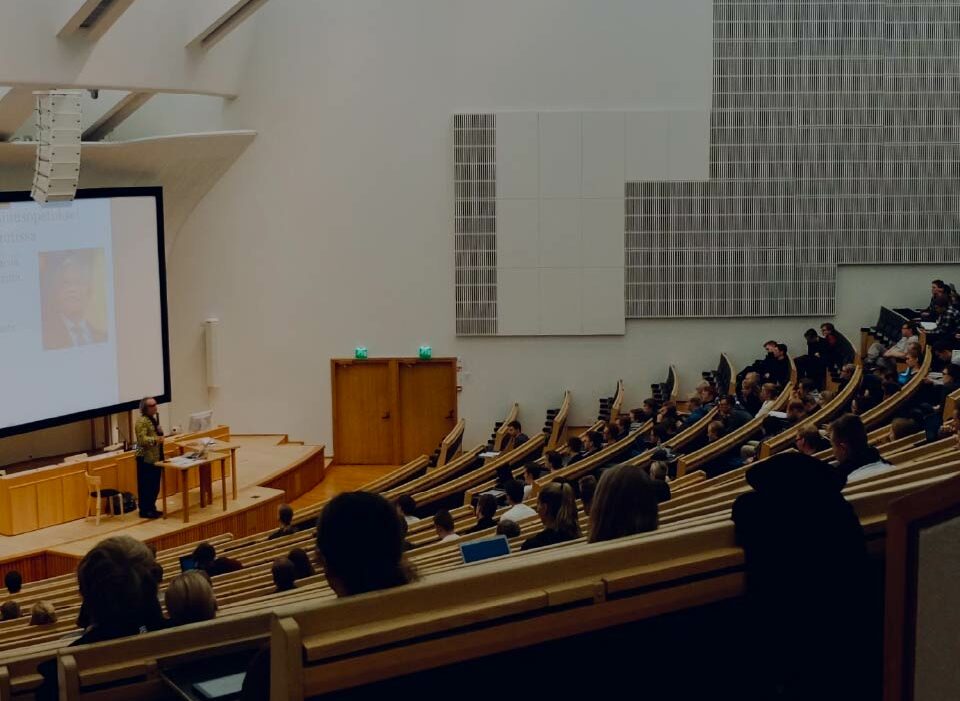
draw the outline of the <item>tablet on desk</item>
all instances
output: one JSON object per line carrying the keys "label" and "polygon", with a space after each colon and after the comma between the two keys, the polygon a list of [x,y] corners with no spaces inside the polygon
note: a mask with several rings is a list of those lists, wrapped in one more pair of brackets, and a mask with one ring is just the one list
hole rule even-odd
{"label": "tablet on desk", "polygon": [[509,554],[510,548],[506,536],[500,535],[494,537],[476,541],[467,542],[460,545],[461,554],[464,564],[476,562]]}

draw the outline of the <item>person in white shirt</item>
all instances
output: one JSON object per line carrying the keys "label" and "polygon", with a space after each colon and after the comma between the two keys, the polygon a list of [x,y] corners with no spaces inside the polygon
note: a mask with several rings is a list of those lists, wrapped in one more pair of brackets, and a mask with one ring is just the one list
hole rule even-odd
{"label": "person in white shirt", "polygon": [[505,490],[510,508],[501,515],[501,521],[505,520],[519,523],[523,519],[538,515],[536,511],[523,503],[524,496],[524,485],[518,480],[512,480],[505,485]]}
{"label": "person in white shirt", "polygon": [[454,532],[455,527],[453,518],[449,511],[445,509],[440,509],[434,516],[434,524],[440,543],[459,540],[460,536]]}
{"label": "person in white shirt", "polygon": [[542,470],[541,466],[534,462],[530,462],[525,465],[524,474],[524,494],[523,498],[527,499],[531,497],[534,484],[541,475],[542,474]]}
{"label": "person in white shirt", "polygon": [[905,322],[901,329],[902,337],[893,345],[888,348],[877,342],[871,344],[864,359],[868,365],[875,365],[887,369],[896,369],[897,361],[904,360],[906,356],[908,348],[912,345],[920,343],[920,338],[916,333],[914,325],[910,322]]}
{"label": "person in white shirt", "polygon": [[398,511],[408,525],[418,522],[420,519],[414,515],[416,508],[416,502],[412,496],[406,494],[398,496],[396,504]]}
{"label": "person in white shirt", "polygon": [[895,466],[884,461],[876,448],[869,444],[867,433],[861,418],[852,414],[844,414],[833,422],[830,429],[832,450],[838,468],[846,477],[848,483],[893,470]]}

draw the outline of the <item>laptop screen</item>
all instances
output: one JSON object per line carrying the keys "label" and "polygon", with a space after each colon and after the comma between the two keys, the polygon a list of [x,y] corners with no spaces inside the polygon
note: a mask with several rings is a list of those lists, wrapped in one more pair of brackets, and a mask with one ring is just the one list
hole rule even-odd
{"label": "laptop screen", "polygon": [[461,553],[464,564],[476,562],[509,554],[510,550],[506,536],[500,535],[494,537],[460,544]]}

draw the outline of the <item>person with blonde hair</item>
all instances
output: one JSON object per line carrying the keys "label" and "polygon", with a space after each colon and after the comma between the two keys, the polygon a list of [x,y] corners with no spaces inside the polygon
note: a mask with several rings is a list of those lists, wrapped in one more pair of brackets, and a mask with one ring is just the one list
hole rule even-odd
{"label": "person with blonde hair", "polygon": [[566,482],[551,482],[543,487],[538,495],[537,513],[545,529],[528,539],[521,545],[521,550],[527,550],[576,539],[581,536],[575,496],[572,486]]}
{"label": "person with blonde hair", "polygon": [[164,600],[171,625],[176,626],[203,621],[211,620],[215,618],[218,606],[209,577],[201,570],[189,570],[179,575],[172,580],[165,591]]}
{"label": "person with blonde hair", "polygon": [[50,601],[40,601],[35,603],[31,609],[30,626],[37,626],[53,624],[57,622],[57,615],[55,607]]}
{"label": "person with blonde hair", "polygon": [[655,485],[643,468],[626,464],[621,464],[605,471],[599,482],[590,515],[588,542],[606,541],[656,529],[658,524],[658,497]]}

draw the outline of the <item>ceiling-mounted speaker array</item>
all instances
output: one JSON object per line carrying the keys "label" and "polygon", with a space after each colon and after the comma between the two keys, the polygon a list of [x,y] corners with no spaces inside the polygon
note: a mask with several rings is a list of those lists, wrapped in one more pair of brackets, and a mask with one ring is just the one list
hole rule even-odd
{"label": "ceiling-mounted speaker array", "polygon": [[38,142],[32,196],[40,204],[50,201],[69,201],[74,199],[79,179],[82,125],[81,120],[81,100],[82,90],[52,90],[35,92],[36,101],[35,112]]}

